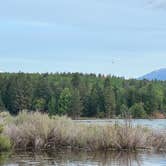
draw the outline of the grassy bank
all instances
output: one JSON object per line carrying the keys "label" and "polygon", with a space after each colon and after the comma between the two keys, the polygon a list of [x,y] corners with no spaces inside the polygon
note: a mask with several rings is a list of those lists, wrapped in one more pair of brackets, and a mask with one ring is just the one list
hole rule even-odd
{"label": "grassy bank", "polygon": [[82,149],[91,151],[102,150],[137,150],[141,149],[158,150],[166,150],[166,135],[162,132],[153,131],[149,129],[142,127],[133,127],[130,123],[126,122],[126,124],[122,126],[117,124],[112,126],[108,125],[102,126],[96,125],[78,124],[74,122],[70,119],[66,117],[61,117],[55,116],[51,118],[46,114],[42,114],[37,112],[33,113],[21,112],[18,116],[14,117],[7,115],[1,115],[4,127],[3,134],[10,138],[12,144],[14,149],[30,150],[28,149],[37,150],[46,149],[52,150],[60,148]]}

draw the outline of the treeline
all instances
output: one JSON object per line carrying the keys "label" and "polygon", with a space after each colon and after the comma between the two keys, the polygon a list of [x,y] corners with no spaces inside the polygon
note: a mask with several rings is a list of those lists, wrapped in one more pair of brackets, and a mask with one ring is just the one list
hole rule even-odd
{"label": "treeline", "polygon": [[37,73],[33,74],[28,74],[19,72],[21,73],[0,73],[0,110],[6,110],[13,114],[18,114],[19,111],[24,110],[29,110],[45,112],[49,113],[51,115],[67,115],[73,118],[84,117],[94,117],[103,118],[122,117],[125,115],[130,115],[134,118],[143,118],[152,116],[157,113],[164,115],[166,112],[166,82],[160,81],[137,80],[133,79],[125,80],[126,79],[112,76],[108,76],[91,74],[71,73],[41,74]]}

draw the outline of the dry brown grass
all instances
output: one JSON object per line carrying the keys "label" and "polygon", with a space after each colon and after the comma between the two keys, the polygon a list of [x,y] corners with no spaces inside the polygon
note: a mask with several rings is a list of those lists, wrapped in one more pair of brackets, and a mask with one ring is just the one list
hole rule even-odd
{"label": "dry brown grass", "polygon": [[42,114],[38,112],[32,113],[28,113],[24,111],[15,117],[6,118],[5,122],[6,126],[4,131],[7,136],[9,136],[13,144],[13,147],[27,150],[28,149],[38,150],[39,149],[46,149],[69,148],[78,148],[85,149],[93,151],[98,150],[130,150],[147,149],[166,150],[166,138],[164,133],[157,133],[143,127],[133,127],[127,123],[124,125],[104,125],[106,126],[79,124],[74,122],[70,119],[66,117],[60,117],[56,116],[51,118],[46,114]]}

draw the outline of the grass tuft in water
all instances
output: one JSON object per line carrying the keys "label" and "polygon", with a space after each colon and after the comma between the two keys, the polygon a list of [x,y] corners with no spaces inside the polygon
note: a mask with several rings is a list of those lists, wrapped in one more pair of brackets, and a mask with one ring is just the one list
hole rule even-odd
{"label": "grass tuft in water", "polygon": [[6,118],[5,123],[5,127],[4,134],[8,136],[12,142],[13,147],[16,149],[22,149],[26,150],[31,149],[35,150],[44,149],[54,149],[63,148],[80,149],[84,149],[92,151],[101,150],[126,150],[135,151],[141,149],[151,149],[162,150],[166,148],[165,134],[160,132],[155,132],[149,129],[139,126],[133,127],[129,122],[124,125],[117,124],[115,125],[106,125],[102,126],[98,125],[94,125],[80,124],[76,123],[66,116],[62,117],[56,116],[50,117],[46,114],[44,114],[37,112],[32,112],[28,113],[24,111],[15,117]]}

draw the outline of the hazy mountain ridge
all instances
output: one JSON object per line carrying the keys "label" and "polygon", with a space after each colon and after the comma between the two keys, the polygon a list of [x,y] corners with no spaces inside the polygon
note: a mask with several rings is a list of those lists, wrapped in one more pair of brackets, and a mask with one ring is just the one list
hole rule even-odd
{"label": "hazy mountain ridge", "polygon": [[165,81],[166,79],[166,68],[161,69],[157,70],[156,70],[149,73],[139,78],[140,79],[154,80],[158,80]]}

